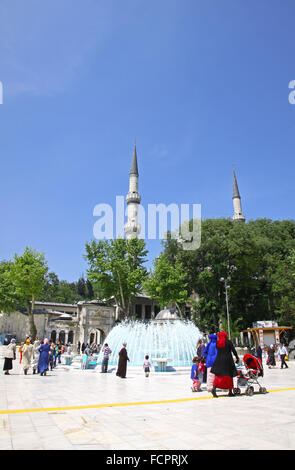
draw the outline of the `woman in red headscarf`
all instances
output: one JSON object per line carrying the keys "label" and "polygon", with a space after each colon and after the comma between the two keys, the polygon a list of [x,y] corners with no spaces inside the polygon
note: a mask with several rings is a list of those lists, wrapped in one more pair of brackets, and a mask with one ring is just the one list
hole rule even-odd
{"label": "woman in red headscarf", "polygon": [[217,350],[217,356],[215,361],[211,369],[211,373],[215,374],[215,378],[213,384],[213,388],[211,392],[214,397],[217,397],[216,388],[229,390],[229,396],[234,396],[232,391],[234,387],[233,381],[233,377],[239,375],[235,366],[232,354],[236,357],[236,364],[240,361],[237,353],[231,341],[227,338],[227,334],[224,330],[218,333]]}

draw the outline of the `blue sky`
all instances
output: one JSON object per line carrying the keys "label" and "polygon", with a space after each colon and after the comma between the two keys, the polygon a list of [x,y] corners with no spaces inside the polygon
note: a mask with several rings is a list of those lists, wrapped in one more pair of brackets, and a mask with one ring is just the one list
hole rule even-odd
{"label": "blue sky", "polygon": [[[3,102],[0,106],[0,142],[1,174],[0,197],[1,224],[0,237],[0,259],[8,259],[28,245],[46,254],[49,266],[62,279],[75,280],[87,269],[83,257],[85,242],[93,238],[93,207],[100,203],[115,204],[115,195],[125,195],[128,190],[128,177],[135,136],[137,145],[142,203],[201,203],[203,217],[232,217],[232,164],[236,170],[244,213],[247,219],[262,217],[277,219],[294,218],[294,154],[295,106],[288,102],[288,83],[295,78],[294,52],[295,32],[294,23],[295,5],[293,0],[209,0],[148,0],[102,0],[44,0],[9,0],[0,4],[0,79],[4,89]],[[159,241],[149,241],[150,263],[160,250]]]}

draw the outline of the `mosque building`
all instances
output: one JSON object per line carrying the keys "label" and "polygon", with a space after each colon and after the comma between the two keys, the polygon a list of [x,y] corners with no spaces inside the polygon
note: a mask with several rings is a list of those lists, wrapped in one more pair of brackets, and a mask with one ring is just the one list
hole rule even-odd
{"label": "mosque building", "polygon": [[[36,301],[34,315],[38,336],[42,338],[47,337],[53,340],[76,345],[79,342],[101,344],[115,324],[119,319],[119,308],[114,304],[98,300],[91,301],[80,301],[76,304],[67,304],[43,302]],[[126,197],[127,209],[127,221],[124,227],[125,234],[128,239],[136,237],[140,234],[141,229],[138,219],[138,212],[141,199],[139,192],[139,176],[136,143],[135,141],[129,178],[129,190]],[[8,315],[0,312],[0,336],[10,334],[16,337],[17,341],[22,341],[24,337],[29,331],[28,316],[20,312],[15,312]],[[131,305],[131,317],[147,321],[153,319],[161,310],[156,301],[143,294],[135,296]],[[245,217],[242,212],[241,200],[235,170],[233,170],[233,205],[234,211],[233,222],[245,222]],[[190,308],[185,311],[185,316],[190,316]]]}

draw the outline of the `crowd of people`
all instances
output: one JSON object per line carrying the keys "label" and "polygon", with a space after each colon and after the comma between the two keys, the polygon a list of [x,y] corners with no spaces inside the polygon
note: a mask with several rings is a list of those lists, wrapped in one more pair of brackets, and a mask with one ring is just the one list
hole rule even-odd
{"label": "crowd of people", "polygon": [[[211,392],[214,398],[218,398],[217,389],[228,390],[228,396],[236,396],[233,392],[234,388],[234,377],[238,376],[238,372],[236,366],[240,361],[239,357],[233,343],[229,340],[225,331],[221,331],[216,335],[213,333],[209,335],[209,341],[207,345],[204,345],[202,340],[199,340],[197,347],[197,355],[192,359],[193,364],[191,369],[192,389],[193,392],[199,392],[202,390],[201,386],[202,382],[207,384],[207,391]],[[277,354],[281,362],[281,369],[288,368],[285,360],[288,353],[287,349],[281,342],[276,349],[272,343],[267,350],[267,357],[266,364],[270,368],[276,365],[275,352],[277,349]],[[260,360],[262,366],[262,349],[259,344],[255,352],[255,356]]]}
{"label": "crowd of people", "polygon": [[[288,355],[288,351],[286,347],[281,343],[279,343],[279,344],[276,349],[277,349],[277,354],[279,359],[281,363],[281,369],[286,368],[288,368],[288,365],[287,365],[285,360]],[[269,368],[276,366],[275,352],[275,348],[273,344],[271,344],[267,352],[267,359],[266,364],[267,364]]]}
{"label": "crowd of people", "polygon": [[90,346],[89,343],[84,344],[86,343],[83,342],[81,346],[80,340],[77,345],[77,350],[78,354],[82,353],[83,354],[87,354],[87,356],[91,356],[94,354],[99,354],[99,353],[101,349],[101,345],[99,343],[98,345],[95,343],[93,342]]}
{"label": "crowd of people", "polygon": [[[196,355],[193,359],[191,368],[192,392],[202,392],[202,383],[206,383],[208,391],[212,393],[213,397],[218,398],[217,389],[228,390],[228,396],[233,396],[234,384],[233,380],[238,374],[236,366],[241,361],[233,344],[229,339],[225,331],[221,331],[217,334],[210,333],[208,342],[206,346],[200,338],[196,348]],[[56,343],[46,338],[41,342],[37,336],[34,341],[28,336],[25,341],[20,344],[19,351],[20,363],[26,376],[31,366],[33,374],[39,374],[45,377],[48,370],[53,370],[61,361],[61,356],[66,352],[69,356],[72,352],[72,347],[70,343],[65,346],[61,343]],[[91,356],[98,354],[102,351],[101,373],[107,373],[109,360],[112,351],[108,344],[99,345],[78,342],[77,351],[81,356],[81,368],[86,369]],[[268,349],[266,364],[270,368],[276,366],[275,350],[281,362],[281,368],[289,368],[285,360],[288,353],[287,348],[281,343],[275,348],[272,344]],[[16,341],[13,337],[10,341],[6,341],[5,347],[3,368],[5,375],[9,375],[9,371],[13,369],[13,360],[16,360]],[[116,375],[121,378],[126,378],[128,358],[127,343],[124,342],[119,353]],[[151,363],[147,354],[143,361],[143,369],[146,377],[150,377]],[[262,349],[258,345],[255,355],[262,362]]]}
{"label": "crowd of people", "polygon": [[[37,336],[33,342],[31,337],[27,337],[25,341],[21,343],[18,349],[19,355],[19,361],[22,366],[25,375],[27,375],[30,368],[31,368],[33,374],[40,374],[41,376],[45,376],[48,370],[53,370],[57,365],[61,363],[61,356],[66,352],[71,355],[72,345],[70,344],[64,345],[60,342],[54,343],[53,341],[46,338],[41,342]],[[16,341],[13,337],[11,340],[4,340],[4,344],[5,348],[4,353],[4,361],[3,368],[5,375],[10,375],[10,372],[13,368],[13,361],[16,360],[17,349],[16,345]]]}

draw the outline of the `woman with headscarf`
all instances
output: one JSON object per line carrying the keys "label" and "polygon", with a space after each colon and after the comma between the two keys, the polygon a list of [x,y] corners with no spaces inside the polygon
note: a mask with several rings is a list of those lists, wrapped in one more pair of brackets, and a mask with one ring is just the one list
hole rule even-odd
{"label": "woman with headscarf", "polygon": [[38,364],[38,372],[41,376],[45,375],[48,370],[50,346],[47,338],[44,339],[44,344],[41,345],[38,349],[38,350],[40,354]]}
{"label": "woman with headscarf", "polygon": [[211,370],[217,356],[217,349],[216,345],[217,339],[217,335],[213,334],[209,334],[209,342],[206,346],[203,352],[204,357],[206,358],[207,378],[207,391],[211,392],[211,391],[213,387],[213,382],[215,377]]}
{"label": "woman with headscarf", "polygon": [[37,371],[38,369],[39,355],[40,357],[39,348],[41,344],[41,343],[37,335],[33,344],[34,351],[32,363],[33,374],[35,374]]}
{"label": "woman with headscarf", "polygon": [[25,376],[26,375],[31,364],[32,359],[34,355],[34,347],[31,343],[30,339],[28,337],[23,347],[23,357],[22,364]]}
{"label": "woman with headscarf", "polygon": [[217,397],[216,390],[218,388],[224,390],[229,390],[228,396],[234,396],[233,391],[234,386],[233,381],[233,377],[237,376],[238,374],[237,370],[234,363],[232,353],[236,358],[236,364],[240,361],[237,353],[231,341],[227,338],[227,334],[224,330],[218,333],[217,350],[217,354],[216,359],[211,369],[211,371],[215,376],[211,392],[214,397]]}
{"label": "woman with headscarf", "polygon": [[274,346],[275,345],[271,344],[268,350],[268,355],[267,362],[268,368],[271,368],[271,366],[275,366],[276,364],[275,357],[275,353]]}
{"label": "woman with headscarf", "polygon": [[4,343],[6,346],[4,353],[4,361],[3,370],[5,371],[5,375],[10,375],[8,370],[12,370],[13,366],[13,362],[16,358],[16,341],[13,337],[9,343],[9,340],[4,340]]}
{"label": "woman with headscarf", "polygon": [[203,344],[202,339],[199,339],[197,346],[197,356],[200,360],[203,356],[203,352],[205,348],[205,344]]}
{"label": "woman with headscarf", "polygon": [[126,346],[127,348],[127,343],[123,343],[123,346],[119,353],[119,359],[118,368],[116,374],[118,376],[122,378],[126,378],[127,365],[127,361],[129,361],[129,357],[128,356]]}

